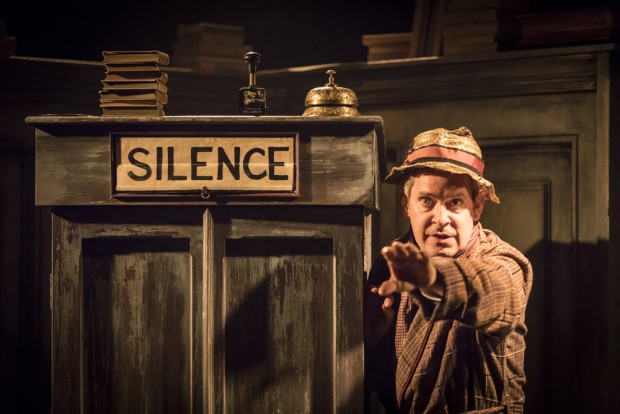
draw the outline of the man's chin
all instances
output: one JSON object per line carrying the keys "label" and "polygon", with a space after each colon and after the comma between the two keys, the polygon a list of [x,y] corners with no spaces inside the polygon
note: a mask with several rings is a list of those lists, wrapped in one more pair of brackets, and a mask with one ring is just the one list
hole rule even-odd
{"label": "man's chin", "polygon": [[426,254],[430,257],[438,256],[441,257],[452,257],[456,254],[457,250],[455,247],[449,246],[451,247],[441,246],[433,246],[426,249],[425,250],[425,254]]}

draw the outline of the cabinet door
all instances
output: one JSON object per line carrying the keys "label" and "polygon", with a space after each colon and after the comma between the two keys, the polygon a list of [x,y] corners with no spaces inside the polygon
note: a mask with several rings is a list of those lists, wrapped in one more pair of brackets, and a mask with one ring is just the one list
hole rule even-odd
{"label": "cabinet door", "polygon": [[363,239],[364,212],[362,208],[331,208],[327,207],[299,208],[232,208],[210,209],[205,215],[205,266],[207,317],[207,397],[209,413],[288,413],[363,412],[363,354],[362,331]]}
{"label": "cabinet door", "polygon": [[[202,344],[201,340],[202,230],[202,211],[195,215],[195,224],[171,222],[178,211],[119,209],[109,211],[86,209],[74,214],[68,209],[65,214],[53,216],[54,241],[53,246],[52,302],[53,310],[53,410],[57,413],[181,413],[202,411]],[[187,221],[193,221],[188,216],[180,214]]]}

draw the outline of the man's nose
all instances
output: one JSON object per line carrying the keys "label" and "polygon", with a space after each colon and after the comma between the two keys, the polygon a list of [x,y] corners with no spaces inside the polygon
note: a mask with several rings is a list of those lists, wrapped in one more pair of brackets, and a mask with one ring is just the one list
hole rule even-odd
{"label": "man's nose", "polygon": [[434,208],[434,214],[433,219],[438,226],[443,227],[450,223],[450,219],[449,217],[447,208],[441,203],[437,203]]}

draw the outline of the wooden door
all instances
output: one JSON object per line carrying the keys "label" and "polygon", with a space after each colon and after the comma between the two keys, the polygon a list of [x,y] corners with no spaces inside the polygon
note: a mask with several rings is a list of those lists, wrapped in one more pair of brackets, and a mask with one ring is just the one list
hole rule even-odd
{"label": "wooden door", "polygon": [[211,209],[205,214],[205,256],[208,304],[207,313],[207,392],[208,408],[211,413],[268,413],[363,412],[362,286],[363,282],[363,233],[364,213],[362,208],[280,208],[250,207]]}
{"label": "wooden door", "polygon": [[576,393],[574,377],[577,343],[574,325],[576,310],[576,292],[577,256],[573,247],[576,241],[576,166],[575,159],[576,136],[538,137],[530,139],[512,139],[490,140],[481,143],[487,166],[485,176],[493,182],[501,202],[500,206],[487,201],[482,217],[483,226],[494,231],[502,238],[523,252],[531,261],[534,271],[533,287],[528,303],[526,317],[527,326],[525,364],[527,382],[525,386],[526,398],[526,413],[576,412],[570,402]]}

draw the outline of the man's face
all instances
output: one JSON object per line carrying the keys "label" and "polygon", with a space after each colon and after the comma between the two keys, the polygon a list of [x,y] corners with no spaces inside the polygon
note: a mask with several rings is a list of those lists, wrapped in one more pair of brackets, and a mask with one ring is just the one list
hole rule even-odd
{"label": "man's face", "polygon": [[483,193],[479,193],[475,200],[472,199],[468,176],[456,174],[430,174],[416,177],[410,191],[409,200],[403,199],[405,210],[409,218],[415,239],[420,249],[429,256],[439,256],[452,257],[468,244],[474,228],[474,222],[479,220],[485,198]]}

